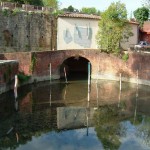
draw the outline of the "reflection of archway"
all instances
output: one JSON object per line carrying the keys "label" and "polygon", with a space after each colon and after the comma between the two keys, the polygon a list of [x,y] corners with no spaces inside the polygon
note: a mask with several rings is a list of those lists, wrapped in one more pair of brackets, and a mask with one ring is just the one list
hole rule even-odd
{"label": "reflection of archway", "polygon": [[89,60],[83,57],[77,56],[79,57],[70,57],[65,60],[64,61],[61,66],[60,69],[60,77],[63,78],[64,76],[64,67],[65,67],[68,79],[87,79],[88,75],[88,64]]}

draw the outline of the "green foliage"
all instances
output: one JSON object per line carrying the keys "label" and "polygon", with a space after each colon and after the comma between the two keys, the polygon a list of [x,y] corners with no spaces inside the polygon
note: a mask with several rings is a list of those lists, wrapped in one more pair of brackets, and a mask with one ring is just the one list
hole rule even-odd
{"label": "green foliage", "polygon": [[24,0],[24,2],[29,4],[32,5],[39,6],[43,6],[43,1],[41,0]]}
{"label": "green foliage", "polygon": [[42,0],[44,6],[48,6],[57,10],[58,8],[58,1],[56,0]]}
{"label": "green foliage", "polygon": [[[144,6],[150,10],[150,0],[144,0],[143,3]],[[149,13],[149,15],[150,15],[150,14]]]}
{"label": "green foliage", "polygon": [[131,35],[131,33],[129,25],[127,22],[127,11],[125,5],[125,4],[118,2],[114,3],[111,3],[107,10],[102,13],[101,14],[101,19],[99,22],[99,29],[96,37],[97,43],[99,48],[108,53],[113,53],[118,54],[120,51],[120,42],[125,38],[129,38]]}
{"label": "green foliage", "polygon": [[15,15],[20,12],[21,12],[19,8],[15,8],[12,13],[14,15]]}
{"label": "green foliage", "polygon": [[71,5],[67,8],[63,8],[62,11],[67,12],[79,12],[79,10],[75,8]]}
{"label": "green foliage", "polygon": [[127,54],[123,54],[122,59],[125,61],[127,61],[129,57],[130,56],[126,53]]}
{"label": "green foliage", "polygon": [[74,12],[74,7],[70,5],[68,8],[69,13],[70,12]]}
{"label": "green foliage", "polygon": [[37,60],[34,52],[32,55],[32,58],[30,66],[30,71],[33,73]]}
{"label": "green foliage", "polygon": [[25,4],[26,3],[27,4],[31,4],[32,1],[36,2],[37,1],[42,1],[40,0],[1,0],[4,2],[11,2],[21,4]]}
{"label": "green foliage", "polygon": [[57,10],[53,12],[52,11],[53,16],[57,17],[59,14],[63,14],[65,12],[62,10]]}
{"label": "green foliage", "polygon": [[56,9],[58,9],[58,1],[56,0],[3,0],[1,1],[8,2],[12,2],[20,4],[28,4],[38,6],[47,6],[52,7]]}
{"label": "green foliage", "polygon": [[119,121],[120,120],[122,119],[121,116],[119,118],[119,114],[120,116],[119,108],[116,107],[118,106],[112,105],[106,105],[102,107],[99,107],[97,111],[95,112],[93,120],[94,120],[95,124],[95,130],[97,134],[97,136],[103,144],[105,150],[106,149],[117,150],[121,144],[119,140],[118,134],[117,134],[120,128]]}
{"label": "green foliage", "polygon": [[23,72],[19,72],[18,77],[19,82],[22,83],[23,83],[29,80],[31,76],[23,74],[25,73]]}
{"label": "green foliage", "polygon": [[100,15],[100,11],[96,10],[96,8],[94,7],[89,8],[85,7],[84,6],[81,10],[82,13],[89,14],[95,14]]}
{"label": "green foliage", "polygon": [[25,0],[5,0],[5,2],[12,2],[20,4],[24,4],[25,2]]}
{"label": "green foliage", "polygon": [[137,9],[133,12],[134,14],[134,16],[139,23],[142,28],[143,25],[145,20],[146,21],[147,21],[149,17],[149,9],[145,7],[142,7]]}
{"label": "green foliage", "polygon": [[9,16],[9,10],[7,9],[3,9],[2,12],[3,15],[5,16]]}

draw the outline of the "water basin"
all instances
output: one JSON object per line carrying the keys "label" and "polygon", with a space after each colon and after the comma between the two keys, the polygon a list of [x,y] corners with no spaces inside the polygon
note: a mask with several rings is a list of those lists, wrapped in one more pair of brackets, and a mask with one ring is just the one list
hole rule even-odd
{"label": "water basin", "polygon": [[88,85],[87,81],[81,80],[79,81],[70,81],[67,85],[64,81],[44,82],[19,88],[17,92],[11,91],[0,96],[0,149],[8,150],[12,149],[19,150],[75,150],[103,150],[107,149],[116,150],[150,150],[150,108],[149,110],[150,102],[150,87],[126,83],[122,83],[122,88],[120,92],[119,82],[99,80],[100,81],[91,81],[90,92],[88,94]]}

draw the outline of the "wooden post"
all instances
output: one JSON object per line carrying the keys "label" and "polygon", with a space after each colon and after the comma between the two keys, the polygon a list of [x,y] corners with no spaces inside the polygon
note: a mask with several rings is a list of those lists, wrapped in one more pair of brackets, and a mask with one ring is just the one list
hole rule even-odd
{"label": "wooden post", "polygon": [[87,125],[86,123],[87,129],[87,135],[88,137],[88,133],[89,123],[89,108],[86,108],[86,117]]}
{"label": "wooden post", "polygon": [[18,79],[17,75],[15,75],[15,79],[14,90],[14,94],[15,100],[16,100],[18,96],[17,91],[18,83]]}
{"label": "wooden post", "polygon": [[137,69],[137,87],[139,83],[138,84],[139,74]]}
{"label": "wooden post", "polygon": [[120,92],[122,88],[122,76],[120,72]]}
{"label": "wooden post", "polygon": [[66,83],[65,87],[63,99],[65,100],[66,98],[67,89],[67,85]]}
{"label": "wooden post", "polygon": [[122,76],[120,72],[120,87],[119,94],[119,98],[118,107],[120,107],[121,95],[122,83]]}
{"label": "wooden post", "polygon": [[[137,108],[138,96],[138,86],[137,84],[136,95],[135,107],[134,116],[134,122],[135,124],[137,113]],[[138,75],[138,72],[137,73]]]}
{"label": "wooden post", "polygon": [[17,112],[18,108],[18,103],[17,99],[18,95],[17,93],[18,81],[18,77],[19,76],[15,75],[15,79],[14,90],[15,104],[15,108]]}
{"label": "wooden post", "polygon": [[19,76],[15,75],[15,81],[14,88],[17,88],[18,86],[18,77]]}
{"label": "wooden post", "polygon": [[90,100],[90,78],[91,74],[90,76],[91,73],[90,62],[88,62],[88,103]]}
{"label": "wooden post", "polygon": [[50,77],[50,84],[51,82],[51,62],[49,65]]}
{"label": "wooden post", "polygon": [[118,108],[120,107],[121,97],[121,90],[119,90],[119,97]]}
{"label": "wooden post", "polygon": [[[90,82],[91,74],[91,69],[90,62],[88,62],[88,86],[90,86]],[[90,91],[90,88],[89,89]]]}
{"label": "wooden post", "polygon": [[50,100],[49,98],[50,105],[51,107],[51,84],[50,86]]}
{"label": "wooden post", "polygon": [[96,83],[96,89],[97,93],[96,91],[97,95],[97,108],[99,106],[99,102],[98,97],[99,99],[98,87],[98,83]]}
{"label": "wooden post", "polygon": [[64,70],[65,78],[66,83],[68,83],[67,79],[66,70],[64,66]]}
{"label": "wooden post", "polygon": [[90,92],[88,90],[88,103],[90,100]]}

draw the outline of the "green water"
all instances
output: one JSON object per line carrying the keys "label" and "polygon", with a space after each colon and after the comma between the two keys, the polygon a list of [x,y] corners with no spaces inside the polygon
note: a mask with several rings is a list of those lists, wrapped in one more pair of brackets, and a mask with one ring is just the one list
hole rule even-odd
{"label": "green water", "polygon": [[0,150],[8,150],[12,149],[19,150],[94,150],[104,150],[108,149],[113,150],[149,150],[150,148],[150,87],[148,86],[136,86],[136,84],[122,83],[122,88],[120,92],[119,87],[119,82],[105,81],[102,80],[98,81],[92,81],[90,89],[90,93],[88,93],[88,88],[87,81],[81,80],[77,81],[71,81],[67,84],[63,81],[48,82],[44,82],[24,87],[18,89],[16,98],[13,91],[0,95]]}

